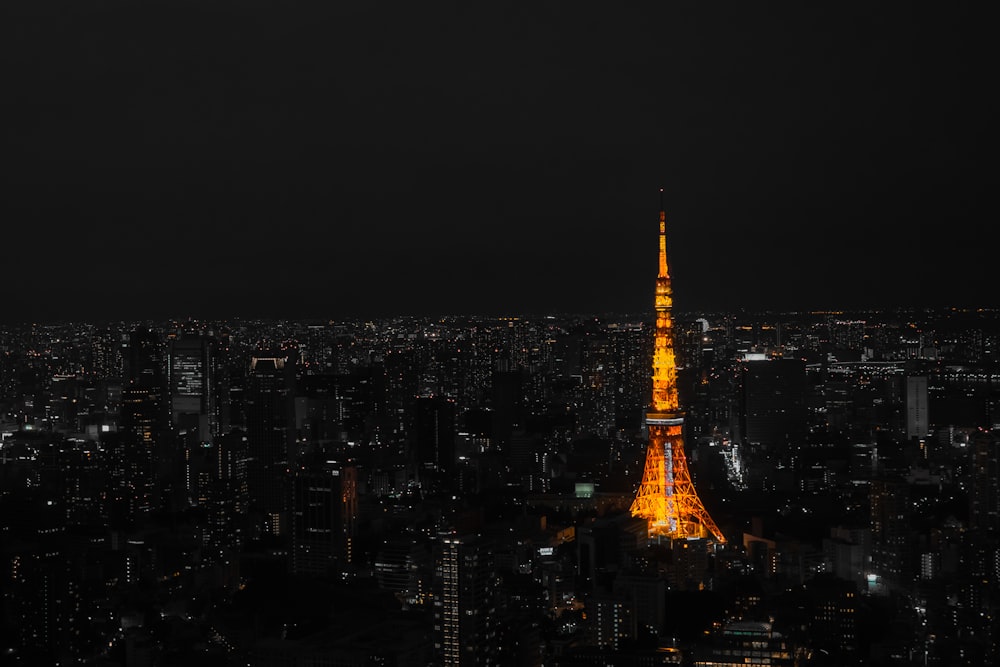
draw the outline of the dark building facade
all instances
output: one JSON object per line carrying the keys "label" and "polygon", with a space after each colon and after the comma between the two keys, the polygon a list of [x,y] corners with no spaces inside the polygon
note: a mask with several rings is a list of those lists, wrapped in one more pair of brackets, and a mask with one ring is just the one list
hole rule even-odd
{"label": "dark building facade", "polygon": [[249,458],[247,476],[249,497],[253,513],[262,518],[263,531],[276,535],[283,534],[288,527],[282,524],[287,521],[287,486],[289,457],[294,439],[294,375],[292,362],[286,353],[257,351],[251,357],[245,397],[246,431]]}
{"label": "dark building facade", "polygon": [[806,382],[805,364],[800,360],[781,359],[764,361],[747,361],[743,363],[742,424],[742,433],[745,441],[771,447],[779,447],[792,443],[801,442],[806,433],[806,412],[805,408]]}
{"label": "dark building facade", "polygon": [[422,396],[417,398],[414,404],[411,432],[412,454],[417,465],[422,469],[448,473],[455,471],[456,453],[455,443],[456,433],[456,406],[454,400],[443,396]]}
{"label": "dark building facade", "polygon": [[170,430],[166,417],[166,387],[164,373],[163,343],[156,332],[147,328],[139,328],[130,333],[125,376],[122,391],[119,424],[121,435],[120,461],[123,473],[120,479],[131,517],[149,513],[158,502],[158,480],[171,460]]}
{"label": "dark building facade", "polygon": [[292,476],[291,525],[292,549],[291,569],[293,573],[309,575],[331,575],[351,564],[354,558],[354,541],[358,514],[357,473],[356,468],[334,462],[318,462],[298,471]]}

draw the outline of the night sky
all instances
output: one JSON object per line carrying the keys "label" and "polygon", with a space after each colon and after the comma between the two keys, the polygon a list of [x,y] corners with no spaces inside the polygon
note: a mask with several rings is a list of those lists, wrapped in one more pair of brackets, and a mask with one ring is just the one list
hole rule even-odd
{"label": "night sky", "polygon": [[995,75],[987,58],[986,19],[960,3],[434,2],[304,0],[6,0],[0,10],[4,182],[1,322],[245,316],[335,318],[400,314],[521,314],[652,311],[659,187],[664,187],[676,308],[690,310],[999,305],[991,229],[998,220],[984,165],[996,161],[985,130],[996,118]]}

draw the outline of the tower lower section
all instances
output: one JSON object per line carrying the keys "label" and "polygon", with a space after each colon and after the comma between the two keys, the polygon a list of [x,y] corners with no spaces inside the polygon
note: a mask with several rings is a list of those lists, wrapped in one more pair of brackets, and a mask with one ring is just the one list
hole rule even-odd
{"label": "tower lower section", "polygon": [[704,507],[695,489],[688,469],[682,433],[683,418],[673,414],[661,413],[650,413],[647,417],[649,439],[642,481],[630,509],[632,515],[648,520],[649,536],[661,536],[673,539],[698,538],[712,538],[719,542],[725,542],[723,535]]}

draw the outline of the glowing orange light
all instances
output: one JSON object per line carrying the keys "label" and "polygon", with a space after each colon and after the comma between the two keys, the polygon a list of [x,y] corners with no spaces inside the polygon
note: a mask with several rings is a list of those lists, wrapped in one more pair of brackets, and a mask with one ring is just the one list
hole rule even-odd
{"label": "glowing orange light", "polygon": [[680,409],[678,398],[672,324],[672,288],[666,253],[665,212],[661,209],[659,223],[659,264],[654,303],[656,315],[652,364],[652,410],[647,415],[649,439],[642,481],[630,509],[632,516],[647,518],[649,535],[665,536],[674,539],[711,537],[720,542],[725,542],[723,535],[704,507],[694,487],[687,465],[682,432],[684,413]]}

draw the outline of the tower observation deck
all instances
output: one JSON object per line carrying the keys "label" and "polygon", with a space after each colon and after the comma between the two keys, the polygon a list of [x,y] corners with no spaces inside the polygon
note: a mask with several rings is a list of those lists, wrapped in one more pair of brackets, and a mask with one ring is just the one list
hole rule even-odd
{"label": "tower observation deck", "polygon": [[683,439],[684,412],[680,408],[677,389],[672,316],[672,287],[667,261],[665,223],[661,189],[661,208],[659,220],[659,265],[654,302],[656,315],[652,364],[652,407],[646,415],[648,443],[642,480],[630,508],[631,515],[647,519],[649,535],[674,539],[708,538],[725,543],[724,537],[701,502],[689,473]]}

